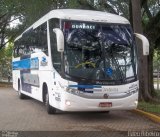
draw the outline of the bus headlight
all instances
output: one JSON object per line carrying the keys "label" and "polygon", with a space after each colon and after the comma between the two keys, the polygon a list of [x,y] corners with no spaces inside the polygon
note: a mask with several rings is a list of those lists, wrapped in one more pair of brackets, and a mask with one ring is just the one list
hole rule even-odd
{"label": "bus headlight", "polygon": [[71,104],[71,102],[67,100],[66,99],[65,104],[68,106],[72,105]]}
{"label": "bus headlight", "polygon": [[76,89],[72,88],[68,88],[67,86],[66,90],[67,92],[73,94],[77,95],[80,94],[80,91]]}
{"label": "bus headlight", "polygon": [[137,99],[134,103],[137,107],[138,104],[138,101]]}
{"label": "bus headlight", "polygon": [[134,94],[138,92],[139,91],[138,87],[137,89],[131,90],[130,90],[126,93],[130,94]]}

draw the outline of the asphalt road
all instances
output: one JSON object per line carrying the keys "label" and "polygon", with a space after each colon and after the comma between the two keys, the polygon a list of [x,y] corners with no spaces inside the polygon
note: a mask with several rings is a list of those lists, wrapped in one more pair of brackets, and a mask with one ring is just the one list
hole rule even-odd
{"label": "asphalt road", "polygon": [[21,100],[19,99],[16,91],[15,91],[11,88],[0,87],[0,131],[85,131],[100,131],[109,132],[128,131],[159,131],[160,129],[160,125],[154,123],[148,119],[139,115],[136,114],[129,111],[111,111],[109,114],[105,113],[96,112],[84,113],[77,113],[59,112],[58,114],[52,115],[48,115],[43,104],[43,103],[40,102],[33,99],[29,99]]}

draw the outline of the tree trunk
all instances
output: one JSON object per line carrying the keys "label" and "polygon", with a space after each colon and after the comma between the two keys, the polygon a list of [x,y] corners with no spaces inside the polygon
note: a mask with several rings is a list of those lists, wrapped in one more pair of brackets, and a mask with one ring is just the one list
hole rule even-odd
{"label": "tree trunk", "polygon": [[150,93],[153,97],[154,95],[154,88],[153,75],[153,61],[154,51],[153,46],[150,46],[150,50],[149,61],[148,60],[149,64],[149,81]]}
{"label": "tree trunk", "polygon": [[[143,55],[142,43],[138,40],[136,40],[137,42],[138,58],[138,65],[139,63],[138,69],[139,85],[140,83],[139,92],[139,99],[142,99],[142,96],[144,100],[148,101],[149,99],[148,94],[149,88],[148,84],[149,86],[148,77],[148,57],[144,56]],[[134,32],[142,34],[143,33],[141,19],[141,11],[140,0],[131,0],[132,14],[132,16],[131,16],[133,23],[132,21]]]}
{"label": "tree trunk", "polygon": [[159,90],[159,69],[158,67],[157,74],[157,90]]}

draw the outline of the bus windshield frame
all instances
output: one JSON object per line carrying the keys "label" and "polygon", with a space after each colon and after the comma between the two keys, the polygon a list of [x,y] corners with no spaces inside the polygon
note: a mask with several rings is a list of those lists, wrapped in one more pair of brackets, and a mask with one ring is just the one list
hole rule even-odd
{"label": "bus windshield frame", "polygon": [[81,83],[96,84],[119,85],[128,83],[133,82],[137,80],[137,60],[136,47],[133,33],[130,25],[128,24],[94,23],[91,22],[79,21],[64,20],[61,22],[65,40],[65,50],[63,54],[63,63],[64,63],[62,68],[64,73],[64,77],[71,80]]}

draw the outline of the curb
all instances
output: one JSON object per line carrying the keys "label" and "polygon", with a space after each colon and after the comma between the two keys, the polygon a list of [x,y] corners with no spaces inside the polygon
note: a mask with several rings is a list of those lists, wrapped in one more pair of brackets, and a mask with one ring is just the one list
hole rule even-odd
{"label": "curb", "polygon": [[12,87],[12,83],[1,83],[0,81],[0,87]]}
{"label": "curb", "polygon": [[154,122],[159,123],[160,125],[160,116],[155,115],[141,110],[137,109],[131,111],[134,112],[138,114],[142,115],[148,118]]}

